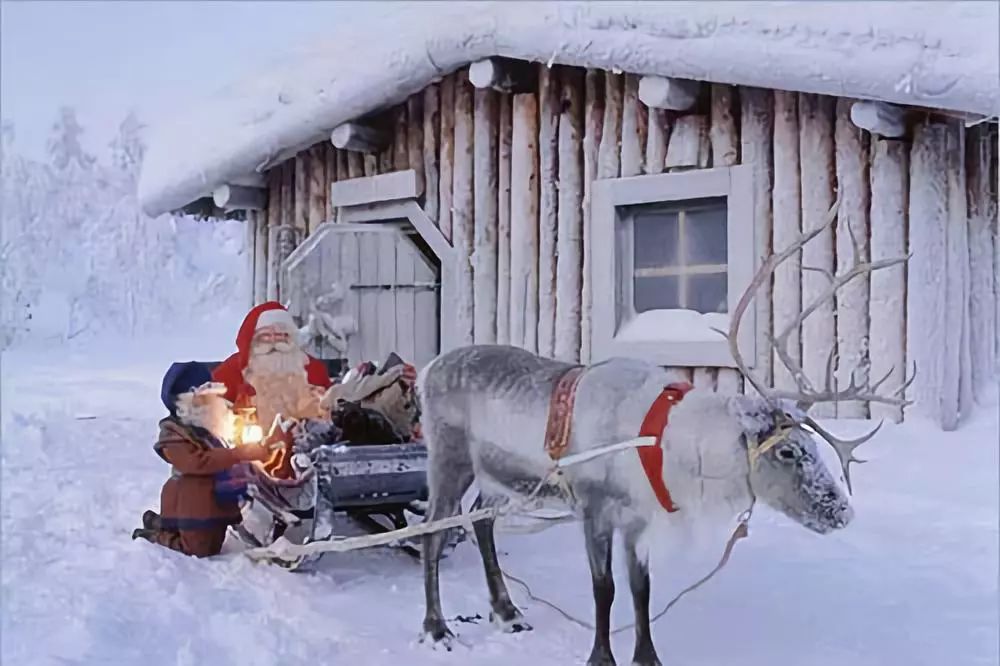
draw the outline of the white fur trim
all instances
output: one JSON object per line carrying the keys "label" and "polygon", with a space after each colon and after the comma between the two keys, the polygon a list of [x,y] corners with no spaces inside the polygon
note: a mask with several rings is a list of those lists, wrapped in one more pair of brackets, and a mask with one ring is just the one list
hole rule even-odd
{"label": "white fur trim", "polygon": [[297,329],[294,320],[289,312],[283,309],[276,309],[272,310],[266,310],[259,315],[255,328],[255,331],[267,326],[281,326],[293,330]]}

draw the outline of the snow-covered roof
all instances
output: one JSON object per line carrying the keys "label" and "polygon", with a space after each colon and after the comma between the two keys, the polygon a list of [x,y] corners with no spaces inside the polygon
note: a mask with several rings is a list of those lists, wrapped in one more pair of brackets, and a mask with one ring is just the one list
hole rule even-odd
{"label": "snow-covered roof", "polygon": [[392,4],[379,16],[332,27],[323,42],[267,71],[256,71],[240,85],[224,89],[207,99],[187,102],[170,123],[154,129],[139,185],[139,198],[146,213],[156,215],[182,207],[223,183],[244,181],[292,153],[326,138],[333,126],[403,100],[440,77],[478,59],[496,56],[630,72],[879,100],[989,115],[1000,114],[998,4],[993,2],[637,2],[448,2]]}

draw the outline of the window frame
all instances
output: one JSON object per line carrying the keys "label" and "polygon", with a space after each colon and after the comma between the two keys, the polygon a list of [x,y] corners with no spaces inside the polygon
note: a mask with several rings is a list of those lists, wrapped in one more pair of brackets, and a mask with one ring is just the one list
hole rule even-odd
{"label": "window frame", "polygon": [[[730,313],[751,281],[759,260],[755,244],[755,207],[752,169],[748,164],[723,167],[595,181],[591,210],[591,271],[592,301],[591,322],[592,340],[591,359],[597,361],[616,356],[640,358],[662,365],[681,367],[735,367],[727,342],[721,335],[715,340],[706,340],[704,335],[696,335],[686,340],[675,332],[655,340],[620,340],[622,329],[636,316],[632,296],[633,233],[631,226],[631,214],[623,208],[645,204],[661,204],[725,196],[727,208],[727,309]],[[756,356],[756,308],[750,307],[745,314],[737,343],[744,358],[752,361]]]}

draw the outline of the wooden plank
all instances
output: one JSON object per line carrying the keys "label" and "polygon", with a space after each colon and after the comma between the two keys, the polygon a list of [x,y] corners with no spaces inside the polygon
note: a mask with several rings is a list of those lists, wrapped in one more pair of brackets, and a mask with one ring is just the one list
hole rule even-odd
{"label": "wooden plank", "polygon": [[[778,251],[790,246],[802,232],[801,207],[798,102],[798,93],[783,91],[774,91],[774,131],[773,140],[774,161],[773,214],[773,248]],[[801,309],[801,252],[797,252],[776,268],[773,279],[773,326],[775,333],[782,331],[799,316]],[[772,359],[774,387],[786,390],[797,389],[797,383],[775,352]],[[795,362],[801,364],[801,327],[792,332],[788,339],[788,353]],[[767,344],[762,339],[757,344]]]}
{"label": "wooden plank", "polygon": [[378,155],[372,154],[363,154],[363,173],[367,178],[378,174],[378,164],[379,160]]}
{"label": "wooden plank", "polygon": [[269,211],[258,211],[257,216],[256,232],[254,250],[254,283],[253,290],[255,305],[267,301],[267,287],[268,227]]}
{"label": "wooden plank", "polygon": [[257,212],[252,210],[246,212],[246,220],[244,224],[244,245],[243,252],[245,256],[245,265],[248,281],[248,287],[246,291],[249,307],[253,307],[255,303],[255,289],[256,279],[255,272],[256,264],[255,257],[256,253],[255,248],[257,235],[258,221],[258,217]]}
{"label": "wooden plank", "polygon": [[[710,97],[710,116],[709,139],[711,150],[711,167],[726,167],[736,165],[739,161],[740,136],[737,128],[735,107],[736,88],[722,84],[711,84]],[[716,390],[720,392],[733,393],[741,393],[743,379],[739,372],[730,368],[718,368],[716,379]],[[793,141],[797,151],[798,137],[794,134]],[[795,208],[797,212],[799,203],[796,197]],[[796,265],[795,274],[798,283],[798,269]],[[796,335],[796,349],[799,343]],[[796,299],[800,295],[796,292]],[[797,172],[795,176],[797,182]]]}
{"label": "wooden plank", "polygon": [[574,363],[579,360],[581,340],[580,336],[582,279],[583,187],[584,83],[582,72],[575,69],[562,71],[560,103],[561,112],[558,131],[558,174],[559,182],[558,205],[556,307],[554,353],[556,359]]}
{"label": "wooden plank", "polygon": [[312,169],[311,153],[307,150],[299,153],[294,160],[294,191],[295,203],[294,224],[296,231],[296,245],[308,236],[310,219],[310,173]]}
{"label": "wooden plank", "polygon": [[274,239],[276,229],[281,223],[282,215],[281,211],[282,197],[282,169],[280,165],[267,172],[269,194],[268,203],[268,240],[265,244],[266,249],[265,258],[266,265],[265,269],[266,278],[265,300],[273,300],[277,298],[277,273],[276,269],[277,249]]}
{"label": "wooden plank", "polygon": [[455,146],[455,88],[457,75],[445,76],[441,83],[441,122],[440,145],[440,178],[439,211],[438,225],[442,233],[447,240],[452,241],[452,217]]}
{"label": "wooden plank", "polygon": [[616,178],[620,176],[620,150],[623,107],[623,75],[605,73],[604,110],[603,123],[598,152],[598,164],[597,177],[601,179],[608,178]]}
{"label": "wooden plank", "polygon": [[325,152],[326,146],[323,142],[310,148],[309,172],[308,176],[309,202],[307,231],[310,236],[327,218],[327,166],[325,160]]}
{"label": "wooden plank", "polygon": [[440,184],[439,175],[440,123],[441,119],[440,110],[439,84],[432,84],[424,90],[423,108],[422,153],[424,176],[424,209],[428,217],[437,224],[439,219]]}
{"label": "wooden plank", "polygon": [[[415,350],[412,362],[418,369],[430,362],[439,352],[440,291],[415,291],[414,346]],[[435,267],[419,252],[414,248],[409,253],[412,260],[415,282],[422,283],[432,282],[440,285],[440,271]]]}
{"label": "wooden plank", "polygon": [[455,117],[454,176],[452,209],[452,238],[457,257],[457,275],[458,293],[453,313],[458,337],[465,345],[473,342],[473,277],[471,265],[474,237],[473,162],[474,138],[473,105],[473,88],[463,72],[456,82],[455,91]]}
{"label": "wooden plank", "polygon": [[[400,324],[398,319],[400,290],[377,290],[378,326],[378,356],[372,360],[381,363],[390,352],[395,350],[398,340]],[[396,273],[397,261],[397,234],[384,232],[374,234],[377,241],[378,249],[377,263],[378,267],[377,280],[379,284],[398,284]]]}
{"label": "wooden plank", "polygon": [[[872,140],[870,235],[871,259],[875,261],[904,256],[907,251],[907,232],[908,144],[900,141]],[[870,283],[869,314],[869,339],[872,377],[881,378],[891,371],[891,375],[884,385],[884,391],[891,393],[901,386],[906,370],[906,267],[901,265],[872,273]],[[902,420],[903,410],[898,406],[870,403],[870,417],[898,422]]]}
{"label": "wooden plank", "polygon": [[513,98],[511,176],[511,276],[510,299],[510,343],[537,352],[538,283],[538,104],[533,94],[517,94]]}
{"label": "wooden plank", "polygon": [[640,102],[638,96],[639,82],[640,76],[633,74],[625,74],[624,83],[621,140],[621,176],[626,177],[640,175],[644,170],[644,156],[647,130],[646,109]]}
{"label": "wooden plank", "polygon": [[337,208],[332,200],[331,191],[332,184],[338,180],[337,165],[337,154],[338,150],[332,144],[328,144],[324,153],[324,158],[326,169],[326,182],[324,188],[324,193],[328,215],[326,219],[335,220],[337,213]]}
{"label": "wooden plank", "polygon": [[604,75],[602,71],[590,69],[586,72],[585,81],[583,157],[584,165],[583,190],[583,269],[581,323],[581,347],[580,354],[581,362],[588,363],[591,357],[591,329],[592,292],[591,277],[591,197],[594,180],[598,177],[599,147],[601,145],[604,113]]}
{"label": "wooden plank", "polygon": [[409,96],[407,103],[407,158],[408,166],[416,172],[418,195],[423,195],[425,188],[425,166],[423,151],[424,144],[423,131],[424,126],[423,113],[423,92]]}
{"label": "wooden plank", "polygon": [[972,378],[969,320],[969,255],[965,166],[965,133],[961,120],[953,119],[947,122],[946,144],[948,209],[946,275],[946,309],[943,316],[950,324],[946,330],[944,353],[948,355],[944,362],[942,402],[943,415],[942,426],[945,431],[956,430],[963,418],[970,414],[974,405]]}
{"label": "wooden plank", "polygon": [[347,178],[359,178],[365,176],[364,167],[364,155],[360,153],[352,151],[346,151],[347,169]]}
{"label": "wooden plank", "polygon": [[647,135],[645,150],[644,173],[649,174],[659,174],[665,169],[665,159],[671,122],[668,112],[662,109],[648,108]]}
{"label": "wooden plank", "polygon": [[[811,231],[824,220],[834,200],[834,98],[808,94],[799,94],[800,155],[809,157],[801,160],[802,231]],[[805,373],[814,382],[822,382],[825,374],[828,356],[835,343],[834,305],[827,300],[802,324],[802,366]],[[805,269],[812,268],[832,272],[835,266],[833,229],[822,232],[802,249],[802,301],[804,306],[826,290],[829,282],[823,273]],[[834,415],[832,405],[817,405],[812,412],[819,416],[829,417]]]}
{"label": "wooden plank", "polygon": [[511,187],[512,96],[508,95],[501,95],[499,99],[498,188],[498,228],[497,232],[498,256],[497,279],[497,343],[508,344],[510,340],[510,279]]}
{"label": "wooden plank", "polygon": [[[835,233],[837,273],[849,271],[855,260],[851,232],[859,243],[862,262],[870,258],[869,237],[869,210],[871,201],[869,178],[869,147],[866,133],[855,126],[850,119],[851,100],[839,98],[836,103],[835,138],[835,152],[837,187],[841,200]],[[869,276],[863,275],[841,288],[836,295],[835,313],[837,351],[839,359],[837,378],[837,387],[847,387],[850,382],[849,370],[869,361],[868,318]],[[867,403],[850,401],[836,404],[836,416],[843,418],[867,418],[869,414]],[[863,375],[859,375],[858,380],[863,382]]]}
{"label": "wooden plank", "polygon": [[[382,340],[381,321],[380,292],[371,290],[365,290],[360,293],[360,308],[359,335],[362,360],[382,361],[377,358]],[[358,234],[359,279],[361,284],[372,284],[377,282],[379,278],[380,247],[378,234],[373,231]]]}
{"label": "wooden plank", "polygon": [[393,137],[393,169],[398,171],[410,168],[409,159],[409,142],[408,133],[409,129],[407,103],[399,104],[394,110],[393,115],[394,124]]}
{"label": "wooden plank", "polygon": [[907,394],[914,403],[905,409],[904,416],[919,415],[928,417],[941,425],[944,421],[942,408],[944,369],[946,354],[944,347],[948,328],[953,324],[941,315],[946,309],[946,281],[941,274],[947,260],[948,189],[946,145],[947,127],[939,123],[923,123],[914,128],[911,154],[909,188],[909,250],[912,254],[907,267],[906,341],[908,366],[916,362],[918,373]]}
{"label": "wooden plank", "polygon": [[339,282],[345,290],[344,307],[344,313],[352,317],[357,326],[357,332],[348,340],[348,359],[353,367],[366,358],[365,351],[363,347],[365,335],[362,313],[362,292],[350,289],[351,285],[361,283],[361,247],[357,233],[339,233],[334,237],[335,249],[339,250]]}
{"label": "wooden plank", "polygon": [[334,206],[350,206],[371,203],[413,198],[418,196],[416,173],[411,169],[406,169],[376,176],[345,180],[331,184],[331,199]]}
{"label": "wooden plank", "polygon": [[[709,131],[712,154],[711,163],[712,167],[731,166],[737,163],[739,158],[739,136],[733,111],[735,90],[732,86],[721,84],[711,84],[711,104],[710,127]],[[794,141],[797,147],[797,135]]]}
{"label": "wooden plank", "polygon": [[497,165],[498,120],[497,93],[491,89],[477,89],[474,93],[474,150],[473,173],[474,195],[473,310],[473,331],[475,344],[492,344],[496,342],[497,296],[497,274],[498,180]]}
{"label": "wooden plank", "polygon": [[558,221],[558,127],[560,110],[559,72],[541,63],[539,67],[539,121],[539,221],[538,244],[538,353],[551,358],[554,354],[556,307],[556,248]]}
{"label": "wooden plank", "polygon": [[[349,180],[348,167],[348,156],[352,152],[344,150],[335,150],[335,167],[336,175],[335,177],[337,181]],[[326,188],[329,192],[329,187]]]}
{"label": "wooden plank", "polygon": [[696,168],[708,168],[710,158],[709,117],[700,115],[688,115],[677,118],[674,122],[670,136],[665,161],[665,165],[668,171]]}
{"label": "wooden plank", "polygon": [[991,195],[990,170],[996,137],[991,135],[989,126],[984,123],[970,129],[967,138],[967,188],[970,259],[970,349],[972,364],[972,380],[977,399],[988,403],[991,398],[990,389],[996,385],[995,375],[997,364],[995,345],[997,318],[994,290],[994,275],[1000,272],[1000,267],[994,267],[993,249],[997,215],[997,204]]}

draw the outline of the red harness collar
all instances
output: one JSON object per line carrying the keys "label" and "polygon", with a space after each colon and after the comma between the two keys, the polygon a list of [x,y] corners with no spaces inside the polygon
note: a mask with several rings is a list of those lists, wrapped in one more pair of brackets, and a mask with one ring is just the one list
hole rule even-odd
{"label": "red harness collar", "polygon": [[[683,398],[693,387],[689,382],[678,382],[667,385],[651,405],[640,428],[639,436],[651,436],[655,438],[655,445],[637,448],[640,461],[652,489],[662,507],[669,512],[677,511],[663,478],[663,450],[661,446],[662,434],[668,422],[671,408]],[[573,409],[577,387],[584,370],[583,366],[573,366],[559,377],[551,395],[544,445],[546,451],[552,460],[559,460],[569,447]]]}

